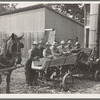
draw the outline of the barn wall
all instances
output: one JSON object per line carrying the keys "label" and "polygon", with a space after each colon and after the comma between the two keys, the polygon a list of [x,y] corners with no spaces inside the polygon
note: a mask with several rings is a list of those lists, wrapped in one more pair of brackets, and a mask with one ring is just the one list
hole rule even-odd
{"label": "barn wall", "polygon": [[31,45],[33,41],[33,40],[37,40],[39,41],[43,36],[44,29],[45,25],[44,23],[45,21],[45,17],[44,8],[40,8],[42,9],[38,9],[27,11],[16,13],[11,14],[2,16],[0,16],[0,35],[1,39],[0,44],[2,44],[2,37],[6,37],[2,35],[5,35],[3,34],[10,35],[11,33],[15,33],[19,35],[20,36],[22,34],[24,34],[24,39],[22,41],[24,42],[25,46],[25,48],[23,50],[23,56],[25,56],[26,57],[28,53],[27,52],[31,47]]}
{"label": "barn wall", "polygon": [[46,16],[45,21],[45,27],[48,28],[54,28],[56,31],[56,39],[59,43],[62,39],[63,40],[67,41],[69,39],[76,39],[74,38],[79,37],[79,41],[83,46],[84,40],[84,29],[83,25],[81,25],[65,17],[61,15],[46,8],[45,9],[45,14],[46,14],[45,18]]}

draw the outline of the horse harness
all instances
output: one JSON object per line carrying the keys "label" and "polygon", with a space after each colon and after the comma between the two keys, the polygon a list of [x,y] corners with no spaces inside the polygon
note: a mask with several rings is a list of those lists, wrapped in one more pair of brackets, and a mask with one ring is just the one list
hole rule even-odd
{"label": "horse harness", "polygon": [[[9,56],[8,58],[4,52],[3,57],[7,62],[11,63],[8,65],[12,64],[15,59],[16,56],[21,55],[21,52],[19,51],[20,49],[20,42],[18,41],[9,41],[8,40],[9,44],[7,42],[6,54],[8,50],[9,53],[12,53],[12,47],[14,44],[18,44],[16,46],[17,48],[16,53],[14,52],[16,54],[12,55],[12,58],[10,60]],[[0,64],[0,65],[5,66],[3,67],[8,66],[1,63]]]}

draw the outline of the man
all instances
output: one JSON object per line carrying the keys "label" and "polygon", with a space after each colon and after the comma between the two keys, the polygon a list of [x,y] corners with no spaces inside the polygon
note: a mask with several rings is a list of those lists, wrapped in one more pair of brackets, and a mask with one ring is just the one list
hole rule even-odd
{"label": "man", "polygon": [[44,51],[43,41],[40,41],[38,47],[40,54],[40,58],[43,58],[43,49]]}
{"label": "man", "polygon": [[58,46],[57,42],[53,42],[51,49],[52,54],[54,58],[57,58],[61,56],[61,54],[58,49],[57,46]]}
{"label": "man", "polygon": [[67,46],[65,46],[67,54],[68,53],[70,53],[73,47],[72,46],[72,40],[68,40],[68,42]]}
{"label": "man", "polygon": [[0,55],[3,55],[3,49],[0,45]]}
{"label": "man", "polygon": [[77,49],[81,48],[81,46],[79,42],[77,41],[75,44],[75,49]]}
{"label": "man", "polygon": [[[53,59],[52,53],[50,48],[51,44],[48,42],[46,42],[45,47],[45,49],[43,51],[43,57],[45,58],[42,58],[42,62],[52,59]],[[50,68],[48,68],[46,72],[47,74],[46,79],[48,80],[51,74],[50,73]]]}
{"label": "man", "polygon": [[38,84],[36,83],[37,81],[37,73],[35,69],[34,71],[31,67],[32,61],[35,61],[39,59],[39,52],[38,47],[37,49],[38,44],[35,40],[33,43],[33,45],[32,49],[29,50],[29,57],[26,62],[25,66],[25,70],[26,82],[27,85],[30,86],[33,84],[33,80],[34,81],[34,85]]}
{"label": "man", "polygon": [[53,59],[52,53],[50,47],[51,45],[48,41],[45,46],[47,47],[43,50],[43,56],[46,58]]}
{"label": "man", "polygon": [[57,47],[62,56],[66,56],[67,54],[65,46],[65,41],[61,41],[60,46]]}
{"label": "man", "polygon": [[75,43],[75,47],[70,51],[73,53],[78,53],[82,48],[79,42],[78,41]]}

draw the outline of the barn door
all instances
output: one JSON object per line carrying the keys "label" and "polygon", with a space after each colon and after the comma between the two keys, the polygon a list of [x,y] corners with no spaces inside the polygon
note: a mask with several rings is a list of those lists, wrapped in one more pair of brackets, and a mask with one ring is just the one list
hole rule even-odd
{"label": "barn door", "polygon": [[51,45],[55,40],[56,31],[54,30],[50,31],[49,32],[48,37],[48,41]]}

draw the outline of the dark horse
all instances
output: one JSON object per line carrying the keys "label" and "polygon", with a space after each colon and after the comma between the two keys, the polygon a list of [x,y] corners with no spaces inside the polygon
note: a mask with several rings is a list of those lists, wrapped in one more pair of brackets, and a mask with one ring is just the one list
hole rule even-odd
{"label": "dark horse", "polygon": [[[2,69],[9,68],[15,66],[17,65],[15,64],[20,64],[22,60],[21,57],[21,48],[24,48],[24,44],[19,41],[21,40],[23,36],[19,37],[13,33],[12,34],[8,39],[4,40],[4,44],[3,53],[4,54],[0,55],[0,71]],[[7,82],[6,93],[10,93],[10,88],[9,87],[10,81],[10,77],[13,70],[8,70],[10,71],[5,71],[7,72],[7,76],[6,81]],[[4,73],[1,73],[0,78],[0,85],[2,80],[1,78],[1,75]]]}

